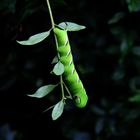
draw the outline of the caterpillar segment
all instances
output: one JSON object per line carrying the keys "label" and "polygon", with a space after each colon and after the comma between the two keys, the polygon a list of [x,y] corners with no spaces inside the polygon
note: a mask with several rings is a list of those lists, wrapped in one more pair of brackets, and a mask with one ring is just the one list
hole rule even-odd
{"label": "caterpillar segment", "polygon": [[74,102],[77,107],[81,108],[85,107],[87,103],[88,97],[87,95],[84,87],[82,81],[81,81],[77,72],[74,65],[73,58],[71,51],[71,49],[68,38],[67,31],[56,27],[54,28],[54,32],[56,36],[58,42],[58,46],[57,50],[60,56],[60,61],[64,66],[64,72],[63,74],[66,84],[67,85],[69,90],[73,97]]}
{"label": "caterpillar segment", "polygon": [[57,48],[57,50],[61,56],[67,56],[68,54],[71,50],[70,49],[70,45],[68,44],[70,43],[66,44],[66,46],[64,45]]}

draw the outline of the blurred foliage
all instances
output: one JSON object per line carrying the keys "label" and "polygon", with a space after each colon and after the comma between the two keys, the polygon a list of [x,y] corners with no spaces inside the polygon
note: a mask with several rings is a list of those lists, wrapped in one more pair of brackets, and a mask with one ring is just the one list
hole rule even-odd
{"label": "blurred foliage", "polygon": [[0,126],[0,138],[3,137],[3,127],[6,123],[11,129],[7,128],[8,132],[16,132],[12,138],[17,136],[17,140],[40,139],[54,138],[73,140],[110,140],[132,139],[136,140],[140,139],[140,110],[139,112],[140,77],[140,21],[138,20],[140,16],[140,4],[139,0],[115,0],[103,1],[97,0],[93,1],[87,0],[70,1],[66,0],[52,0],[51,4],[56,23],[66,21],[70,21],[87,26],[86,30],[79,32],[69,34],[72,49],[74,56],[74,60],[82,80],[89,96],[89,101],[87,107],[81,110],[75,108],[71,102],[68,102],[63,114],[61,118],[55,122],[51,121],[50,112],[41,113],[51,105],[57,103],[60,98],[57,90],[52,94],[46,98],[42,99],[34,99],[27,96],[27,94],[35,92],[37,88],[57,80],[56,78],[50,75],[51,63],[56,53],[53,35],[46,40],[34,46],[22,46],[16,43],[16,39],[28,39],[28,37],[39,32],[46,31],[51,27],[50,21],[45,0],[1,0],[0,3],[0,85]]}
{"label": "blurred foliage", "polygon": [[127,4],[128,4],[128,8],[130,12],[135,12],[140,11],[140,1],[138,0],[126,0]]}

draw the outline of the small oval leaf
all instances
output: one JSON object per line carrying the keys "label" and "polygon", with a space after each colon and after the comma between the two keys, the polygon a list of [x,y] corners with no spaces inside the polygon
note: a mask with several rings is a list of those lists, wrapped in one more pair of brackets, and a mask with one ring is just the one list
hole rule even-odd
{"label": "small oval leaf", "polygon": [[54,66],[53,71],[53,73],[56,75],[62,75],[64,71],[64,66],[60,61]]}
{"label": "small oval leaf", "polygon": [[22,41],[17,41],[19,44],[24,45],[34,45],[42,41],[50,35],[50,32],[51,30],[48,31],[36,34],[28,38],[30,39]]}
{"label": "small oval leaf", "polygon": [[64,104],[63,100],[62,100],[58,102],[54,107],[52,111],[52,120],[56,120],[57,119],[62,115],[64,108]]}
{"label": "small oval leaf", "polygon": [[58,25],[59,27],[68,31],[77,31],[82,30],[86,28],[85,26],[81,25],[71,22],[63,22]]}
{"label": "small oval leaf", "polygon": [[108,24],[112,24],[116,23],[122,19],[125,15],[123,12],[119,12],[115,14],[108,22]]}
{"label": "small oval leaf", "polygon": [[126,0],[127,4],[128,4],[128,8],[130,12],[136,12],[140,11],[140,1],[138,0]]}
{"label": "small oval leaf", "polygon": [[59,62],[58,61],[58,56],[56,55],[53,59],[51,63],[52,64]]}
{"label": "small oval leaf", "polygon": [[140,102],[140,93],[138,94],[137,94],[133,96],[128,99],[130,102]]}
{"label": "small oval leaf", "polygon": [[44,86],[43,86],[38,89],[34,94],[30,95],[27,95],[31,97],[41,98],[45,96],[51,92],[53,89],[54,91],[54,88],[58,85],[50,85],[52,84]]}

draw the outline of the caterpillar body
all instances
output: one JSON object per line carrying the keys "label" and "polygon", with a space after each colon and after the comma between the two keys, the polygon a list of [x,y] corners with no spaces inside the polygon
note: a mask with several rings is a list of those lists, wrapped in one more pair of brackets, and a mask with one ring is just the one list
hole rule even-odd
{"label": "caterpillar body", "polygon": [[60,62],[64,65],[64,72],[63,74],[66,84],[67,85],[69,90],[73,97],[74,102],[77,107],[81,108],[85,107],[87,103],[88,97],[86,93],[86,91],[81,80],[80,79],[78,74],[76,70],[74,65],[73,58],[69,41],[68,37],[67,32],[66,30],[55,27],[53,30],[55,34],[58,44],[58,46],[57,50],[59,54],[59,58]]}

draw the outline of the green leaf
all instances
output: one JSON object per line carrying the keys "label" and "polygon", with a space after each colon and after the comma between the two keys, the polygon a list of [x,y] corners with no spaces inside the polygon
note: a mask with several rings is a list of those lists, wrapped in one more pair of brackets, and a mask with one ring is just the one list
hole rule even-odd
{"label": "green leaf", "polygon": [[54,107],[52,111],[52,119],[55,120],[59,118],[62,114],[64,109],[64,101],[62,100],[58,102]]}
{"label": "green leaf", "polygon": [[116,23],[126,15],[122,12],[119,12],[115,14],[108,22],[108,24],[111,24]]}
{"label": "green leaf", "polygon": [[34,94],[30,95],[27,95],[31,97],[41,98],[47,95],[52,91],[54,90],[54,88],[58,85],[50,85],[52,84],[44,86],[43,86],[38,89]]}
{"label": "green leaf", "polygon": [[136,12],[140,11],[140,1],[138,0],[126,0],[127,4],[128,4],[128,8],[130,12]]}
{"label": "green leaf", "polygon": [[53,71],[53,73],[56,75],[62,75],[64,71],[64,66],[60,61],[54,66]]}
{"label": "green leaf", "polygon": [[82,30],[86,28],[85,26],[74,23],[70,22],[63,22],[58,25],[59,27],[64,29],[68,31],[77,31]]}
{"label": "green leaf", "polygon": [[30,39],[22,41],[17,41],[19,44],[24,45],[34,45],[42,41],[50,35],[50,32],[51,30],[48,31],[36,34],[28,38]]}
{"label": "green leaf", "polygon": [[124,38],[121,43],[120,46],[120,51],[121,53],[125,53],[128,49],[128,41]]}
{"label": "green leaf", "polygon": [[51,63],[52,64],[56,63],[60,60],[58,60],[58,56],[56,55],[53,59]]}
{"label": "green leaf", "polygon": [[136,94],[138,95],[134,95],[134,96],[129,98],[129,101],[132,102],[140,102],[140,94]]}

